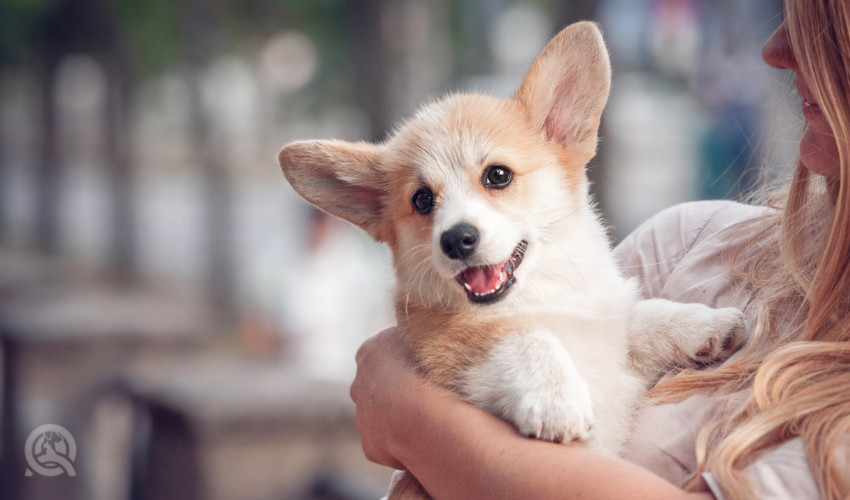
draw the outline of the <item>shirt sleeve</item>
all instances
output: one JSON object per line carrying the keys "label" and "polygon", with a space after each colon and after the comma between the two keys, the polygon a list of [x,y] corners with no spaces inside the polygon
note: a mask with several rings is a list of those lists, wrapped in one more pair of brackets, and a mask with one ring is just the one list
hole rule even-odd
{"label": "shirt sleeve", "polygon": [[[820,498],[818,487],[811,471],[802,438],[794,438],[767,453],[757,461],[748,467],[744,471],[757,498],[765,500],[793,500],[816,499]],[[722,486],[712,474],[706,472],[703,477],[717,499],[721,500],[725,498],[722,490]]]}

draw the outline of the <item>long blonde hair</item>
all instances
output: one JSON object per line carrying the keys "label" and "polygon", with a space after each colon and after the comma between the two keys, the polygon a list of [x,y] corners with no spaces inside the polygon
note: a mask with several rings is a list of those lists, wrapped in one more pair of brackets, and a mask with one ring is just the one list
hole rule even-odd
{"label": "long blonde hair", "polygon": [[[653,392],[660,402],[682,399],[698,393],[711,392],[730,398],[745,397],[745,403],[736,413],[703,429],[697,443],[698,472],[711,471],[729,498],[752,498],[754,494],[743,470],[765,452],[796,436],[802,438],[821,497],[833,499],[850,497],[850,475],[845,457],[837,457],[840,446],[850,447],[850,145],[850,4],[845,0],[787,0],[785,11],[790,40],[799,67],[837,140],[840,177],[826,180],[811,174],[798,160],[790,185],[781,196],[772,195],[770,203],[780,209],[773,215],[757,221],[750,227],[752,238],[728,252],[734,270],[752,289],[758,318],[752,341],[741,358],[716,370],[682,374],[659,385]],[[700,477],[696,474],[686,486],[695,487]]]}

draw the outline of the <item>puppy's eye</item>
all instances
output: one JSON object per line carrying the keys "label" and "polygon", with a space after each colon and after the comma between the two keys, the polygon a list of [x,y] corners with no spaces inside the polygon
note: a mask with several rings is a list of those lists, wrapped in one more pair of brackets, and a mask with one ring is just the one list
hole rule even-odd
{"label": "puppy's eye", "polygon": [[502,189],[506,187],[511,183],[513,176],[512,171],[507,167],[503,165],[491,165],[485,169],[482,178],[482,183],[485,187],[495,189]]}
{"label": "puppy's eye", "polygon": [[414,208],[419,214],[426,215],[432,211],[434,204],[434,195],[430,188],[424,187],[415,191],[411,199],[411,202]]}

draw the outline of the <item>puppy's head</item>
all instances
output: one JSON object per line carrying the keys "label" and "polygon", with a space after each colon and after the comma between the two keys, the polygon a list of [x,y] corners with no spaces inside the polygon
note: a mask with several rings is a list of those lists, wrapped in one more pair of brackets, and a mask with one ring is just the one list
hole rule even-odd
{"label": "puppy's head", "polygon": [[585,165],[595,153],[599,122],[610,88],[609,58],[599,31],[593,23],[572,24],[556,36],[537,58],[512,100],[478,95],[454,95],[424,107],[386,142],[377,144],[330,141],[303,141],[288,145],[278,154],[282,170],[297,192],[319,208],[353,223],[391,247],[403,299],[452,308],[522,301],[518,292],[529,277],[542,272],[538,262],[546,259],[547,251],[568,233],[571,216],[587,209]]}

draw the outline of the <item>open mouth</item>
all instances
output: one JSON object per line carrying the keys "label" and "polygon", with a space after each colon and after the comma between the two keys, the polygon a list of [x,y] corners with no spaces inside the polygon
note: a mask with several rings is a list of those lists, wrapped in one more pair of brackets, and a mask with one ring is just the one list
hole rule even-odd
{"label": "open mouth", "polygon": [[501,298],[504,294],[515,282],[513,274],[522,262],[528,243],[524,240],[518,244],[507,261],[492,265],[470,267],[463,270],[456,279],[464,288],[470,301],[479,304],[491,303]]}

